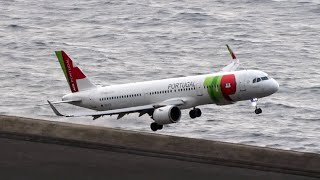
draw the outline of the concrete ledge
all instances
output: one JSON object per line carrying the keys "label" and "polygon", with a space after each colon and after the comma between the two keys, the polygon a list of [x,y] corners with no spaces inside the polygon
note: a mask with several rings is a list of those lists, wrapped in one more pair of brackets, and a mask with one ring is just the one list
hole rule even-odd
{"label": "concrete ledge", "polygon": [[113,129],[101,127],[89,126],[25,118],[9,116],[0,116],[0,137],[14,138],[40,142],[53,143],[76,146],[116,151],[168,158],[173,158],[187,161],[191,161],[246,168],[300,175],[315,177],[320,177],[320,155],[318,154],[289,151],[243,145],[213,141],[179,137],[136,132]]}

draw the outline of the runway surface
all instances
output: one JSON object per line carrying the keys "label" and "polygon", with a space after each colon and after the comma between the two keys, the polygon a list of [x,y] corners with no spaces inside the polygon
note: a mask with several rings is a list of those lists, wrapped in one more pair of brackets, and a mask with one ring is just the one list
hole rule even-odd
{"label": "runway surface", "polygon": [[270,172],[223,166],[164,158],[155,157],[119,152],[82,148],[71,146],[66,146],[3,138],[0,138],[0,163],[1,179],[130,179],[209,179],[238,179],[262,179],[301,180],[313,180],[318,179],[308,177]]}

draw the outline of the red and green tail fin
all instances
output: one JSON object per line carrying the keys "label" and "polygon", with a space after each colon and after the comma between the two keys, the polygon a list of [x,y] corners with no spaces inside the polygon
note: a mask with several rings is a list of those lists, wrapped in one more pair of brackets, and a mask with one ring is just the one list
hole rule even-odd
{"label": "red and green tail fin", "polygon": [[90,81],[85,75],[75,64],[64,51],[57,51],[55,52],[60,64],[65,76],[70,88],[70,89],[72,92],[73,93],[80,91],[91,89],[97,87],[90,82]]}

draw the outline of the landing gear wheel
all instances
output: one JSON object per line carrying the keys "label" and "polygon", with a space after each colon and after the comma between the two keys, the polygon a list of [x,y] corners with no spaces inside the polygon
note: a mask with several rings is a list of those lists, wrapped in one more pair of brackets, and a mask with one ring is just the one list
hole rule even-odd
{"label": "landing gear wheel", "polygon": [[152,131],[157,131],[158,130],[157,125],[156,123],[151,123],[150,127]]}
{"label": "landing gear wheel", "polygon": [[200,109],[199,108],[195,108],[191,110],[190,109],[189,116],[190,114],[190,118],[195,119],[193,118],[199,117],[203,114],[202,113]]}
{"label": "landing gear wheel", "polygon": [[261,108],[257,108],[256,110],[255,108],[255,113],[257,114],[261,114],[262,113],[262,109]]}
{"label": "landing gear wheel", "polygon": [[197,117],[196,111],[194,110],[190,110],[189,114],[190,118],[192,118],[193,119]]}
{"label": "landing gear wheel", "polygon": [[160,125],[154,122],[152,123],[151,123],[150,127],[152,131],[154,131],[161,130],[163,127],[163,125]]}
{"label": "landing gear wheel", "polygon": [[195,108],[194,110],[196,115],[196,117],[200,117],[202,114],[201,110],[199,108]]}

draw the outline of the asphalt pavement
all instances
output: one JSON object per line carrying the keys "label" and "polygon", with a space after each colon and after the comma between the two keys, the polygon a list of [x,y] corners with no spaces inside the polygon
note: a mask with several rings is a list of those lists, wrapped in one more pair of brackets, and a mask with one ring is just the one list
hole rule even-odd
{"label": "asphalt pavement", "polygon": [[84,179],[159,179],[163,180],[166,179],[203,179],[246,180],[250,179],[269,180],[271,179],[276,180],[316,180],[317,178],[308,177],[295,175],[241,168],[224,166],[166,158],[157,157],[140,154],[112,151],[84,148],[47,143],[34,142],[22,140],[4,138],[0,138],[0,179],[75,179],[79,180]]}

